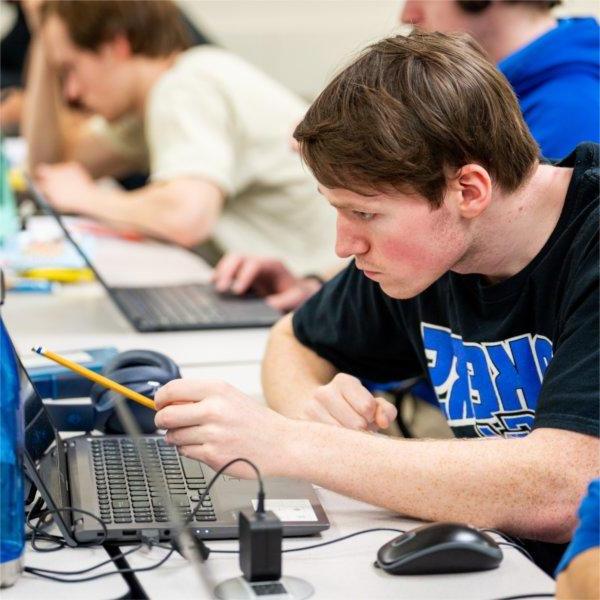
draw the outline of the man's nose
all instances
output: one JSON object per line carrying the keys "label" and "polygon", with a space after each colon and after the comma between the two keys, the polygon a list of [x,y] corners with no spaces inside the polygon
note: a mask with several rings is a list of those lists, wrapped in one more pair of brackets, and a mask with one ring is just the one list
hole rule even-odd
{"label": "man's nose", "polygon": [[76,79],[72,74],[68,74],[65,78],[63,85],[63,93],[66,101],[70,102],[77,102],[80,98],[80,87]]}
{"label": "man's nose", "polygon": [[400,21],[402,24],[415,25],[419,25],[423,18],[423,14],[418,0],[406,0],[400,15]]}
{"label": "man's nose", "polygon": [[340,258],[347,258],[364,254],[369,250],[369,244],[366,238],[345,224],[340,222],[338,217],[335,251]]}

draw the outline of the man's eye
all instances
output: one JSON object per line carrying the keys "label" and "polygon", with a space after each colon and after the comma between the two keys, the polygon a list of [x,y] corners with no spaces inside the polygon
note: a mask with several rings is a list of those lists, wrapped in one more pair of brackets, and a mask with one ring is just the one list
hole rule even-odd
{"label": "man's eye", "polygon": [[354,210],[353,213],[357,218],[363,221],[368,221],[372,220],[375,216],[375,214],[366,212],[358,211]]}

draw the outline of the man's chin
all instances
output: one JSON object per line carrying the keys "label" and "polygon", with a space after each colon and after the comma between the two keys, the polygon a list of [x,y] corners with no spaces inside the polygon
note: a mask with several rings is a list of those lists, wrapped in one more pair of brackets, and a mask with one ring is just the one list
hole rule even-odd
{"label": "man's chin", "polygon": [[405,283],[393,282],[389,283],[380,281],[379,284],[382,291],[389,297],[400,300],[404,300],[413,298],[422,292],[425,288],[421,286],[404,284]]}

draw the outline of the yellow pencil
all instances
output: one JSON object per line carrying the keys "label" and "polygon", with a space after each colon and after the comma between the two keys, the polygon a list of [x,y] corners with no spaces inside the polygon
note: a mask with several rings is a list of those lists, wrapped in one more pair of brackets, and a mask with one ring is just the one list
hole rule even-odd
{"label": "yellow pencil", "polygon": [[126,387],[112,380],[86,368],[74,362],[40,346],[32,348],[32,351],[49,359],[89,379],[130,399],[139,403],[144,406],[153,410],[156,410],[154,402],[145,396]]}

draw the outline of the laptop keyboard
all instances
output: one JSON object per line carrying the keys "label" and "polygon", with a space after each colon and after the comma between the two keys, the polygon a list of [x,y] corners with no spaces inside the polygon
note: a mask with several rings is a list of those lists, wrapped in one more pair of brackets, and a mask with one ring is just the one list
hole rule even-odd
{"label": "laptop keyboard", "polygon": [[[101,519],[107,524],[169,522],[168,508],[164,505],[165,490],[183,519],[187,518],[207,485],[200,463],[179,455],[175,449],[160,438],[145,438],[139,442],[146,448],[141,456],[133,439],[99,438],[90,441]],[[195,515],[194,521],[217,521],[211,500],[208,495]]]}
{"label": "laptop keyboard", "polygon": [[140,330],[158,330],[172,328],[199,327],[218,324],[267,326],[273,324],[278,317],[277,313],[260,299],[223,296],[214,291],[211,285],[190,284],[177,286],[140,288],[113,288],[111,291],[116,301],[128,317]]}

